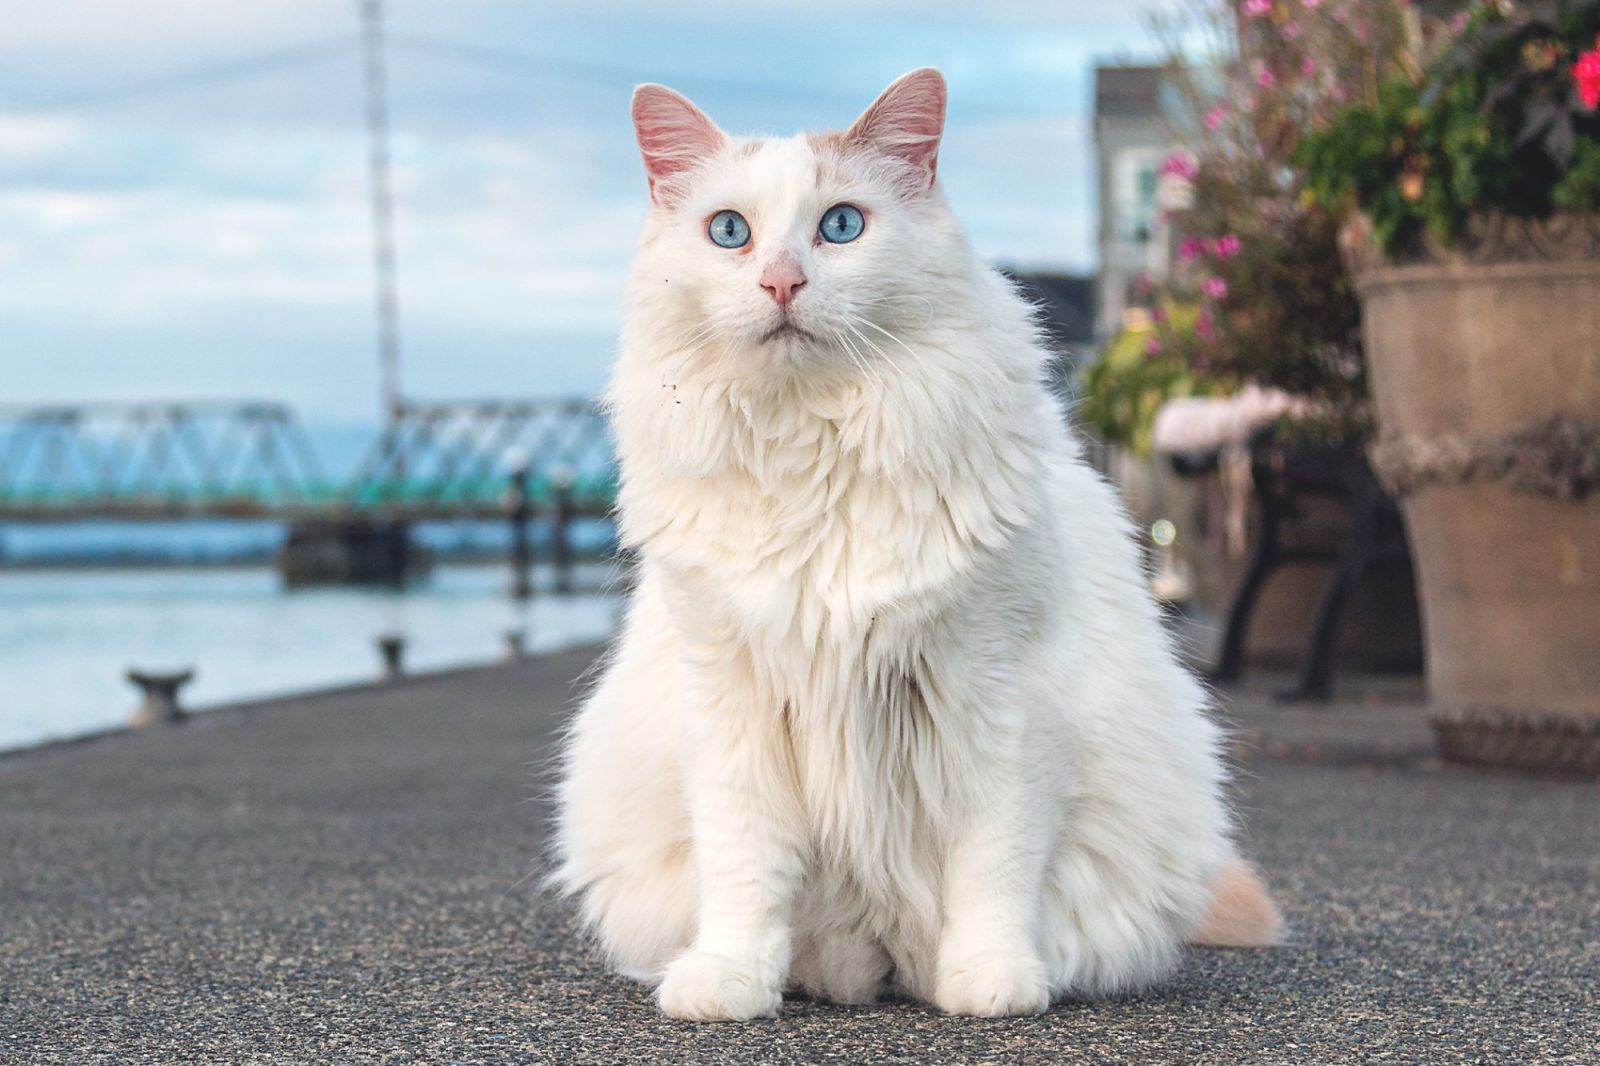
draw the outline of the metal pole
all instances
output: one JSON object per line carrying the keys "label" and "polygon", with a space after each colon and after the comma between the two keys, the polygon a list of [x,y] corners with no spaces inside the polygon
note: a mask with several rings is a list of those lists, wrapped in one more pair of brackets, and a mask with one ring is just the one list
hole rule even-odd
{"label": "metal pole", "polygon": [[531,475],[530,467],[522,464],[512,473],[510,518],[511,528],[511,558],[513,574],[512,594],[515,599],[526,600],[532,596],[532,583],[531,576],[532,560],[528,532],[531,505],[528,482]]}
{"label": "metal pole", "polygon": [[570,535],[570,526],[574,516],[573,479],[569,472],[559,470],[552,479],[554,506],[552,537],[552,558],[555,574],[554,585],[556,593],[565,595],[573,592],[573,576],[572,571],[574,556]]}
{"label": "metal pole", "polygon": [[174,673],[158,673],[129,669],[126,673],[127,679],[141,690],[144,699],[129,722],[130,726],[137,728],[182,721],[187,715],[179,700],[179,690],[195,677],[193,670],[185,670]]}
{"label": "metal pole", "polygon": [[387,681],[397,681],[404,677],[405,672],[404,667],[405,638],[398,634],[383,634],[376,639],[383,665],[383,679]]}
{"label": "metal pole", "polygon": [[381,0],[360,0],[364,49],[364,71],[375,292],[382,401],[385,418],[391,425],[398,421],[402,410],[399,376],[400,342],[389,140],[389,120]]}

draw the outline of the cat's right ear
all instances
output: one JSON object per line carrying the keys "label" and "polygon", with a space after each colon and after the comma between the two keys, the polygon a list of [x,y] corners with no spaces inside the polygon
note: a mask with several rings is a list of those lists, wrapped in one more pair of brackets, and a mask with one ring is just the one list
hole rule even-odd
{"label": "cat's right ear", "polygon": [[637,140],[644,160],[652,201],[658,204],[667,203],[673,188],[669,178],[694,166],[723,147],[727,138],[710,118],[683,95],[662,85],[644,84],[634,90],[631,109]]}

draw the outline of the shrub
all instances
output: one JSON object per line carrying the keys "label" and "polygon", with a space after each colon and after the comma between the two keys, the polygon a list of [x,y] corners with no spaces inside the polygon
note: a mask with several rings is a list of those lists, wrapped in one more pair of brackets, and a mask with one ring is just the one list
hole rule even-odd
{"label": "shrub", "polygon": [[1322,208],[1339,214],[1357,208],[1370,218],[1375,239],[1387,254],[1403,256],[1419,249],[1428,235],[1446,246],[1457,240],[1473,217],[1497,215],[1538,221],[1558,212],[1600,212],[1600,0],[1481,0],[1460,7],[1435,35],[1442,42],[1425,69],[1386,80],[1375,99],[1343,110],[1303,142],[1295,161],[1304,167],[1310,198]]}

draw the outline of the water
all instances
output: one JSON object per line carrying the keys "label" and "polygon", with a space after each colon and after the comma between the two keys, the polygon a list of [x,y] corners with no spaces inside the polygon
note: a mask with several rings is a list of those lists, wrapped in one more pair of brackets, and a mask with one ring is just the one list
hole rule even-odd
{"label": "water", "polygon": [[621,599],[614,595],[541,596],[520,605],[507,597],[507,566],[441,565],[426,584],[401,592],[337,588],[285,592],[270,567],[139,569],[0,570],[0,751],[121,725],[139,700],[124,674],[131,665],[151,671],[194,667],[197,678],[184,690],[184,700],[192,709],[373,679],[380,668],[374,638],[389,631],[405,635],[407,668],[420,671],[492,661],[502,656],[505,630],[523,628],[531,652],[605,639],[618,619]]}
{"label": "water", "polygon": [[[189,519],[172,521],[131,521],[101,520],[47,523],[13,523],[0,525],[0,561],[25,565],[99,565],[138,562],[193,564],[227,562],[263,564],[272,559],[286,537],[286,523],[265,519]],[[512,542],[509,522],[502,520],[416,522],[411,531],[414,540],[442,557],[505,554]],[[568,531],[569,544],[580,554],[598,556],[610,554],[615,545],[615,531],[609,519],[585,518],[573,520]],[[528,533],[535,551],[547,550],[552,532],[547,518],[535,518]]]}

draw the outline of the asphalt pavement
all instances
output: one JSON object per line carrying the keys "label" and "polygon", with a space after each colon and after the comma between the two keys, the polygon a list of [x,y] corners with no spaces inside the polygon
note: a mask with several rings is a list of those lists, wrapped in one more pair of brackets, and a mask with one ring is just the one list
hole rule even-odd
{"label": "asphalt pavement", "polygon": [[645,990],[605,972],[573,929],[567,909],[535,891],[548,808],[543,797],[552,739],[592,650],[206,714],[181,725],[0,756],[0,1063],[334,1062],[339,1063],[576,1062],[1600,1063],[1600,788],[1593,782],[1509,776],[1445,767],[1432,758],[1415,685],[1358,682],[1331,708],[1277,707],[1259,686],[1230,695],[1248,850],[1268,873],[1293,929],[1289,945],[1260,951],[1192,951],[1172,982],[1135,998],[1061,1004],[1040,1018],[980,1022],[901,1002],[853,1009],[791,998],[778,1021],[698,1026],[660,1017]]}

